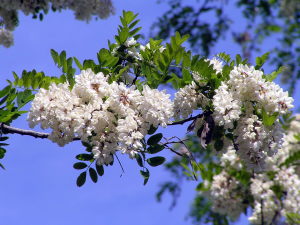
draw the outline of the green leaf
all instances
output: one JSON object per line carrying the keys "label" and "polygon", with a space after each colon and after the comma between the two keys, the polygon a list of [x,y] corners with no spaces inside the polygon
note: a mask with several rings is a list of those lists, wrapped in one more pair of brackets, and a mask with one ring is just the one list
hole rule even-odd
{"label": "green leaf", "polygon": [[286,67],[282,66],[277,69],[279,70],[274,71],[270,74],[266,75],[263,75],[263,78],[267,81],[271,82],[276,79],[279,74],[281,74],[285,69],[286,71]]}
{"label": "green leaf", "polygon": [[154,157],[147,159],[147,163],[151,166],[155,167],[160,165],[164,163],[165,162],[165,158],[160,156],[156,156],[158,157]]}
{"label": "green leaf", "polygon": [[148,145],[153,145],[158,144],[160,140],[161,140],[163,136],[162,133],[158,133],[154,135],[149,138],[147,142]]}
{"label": "green leaf", "polygon": [[60,59],[60,63],[59,66],[62,67],[63,67],[66,62],[66,51],[63,50],[60,54],[59,59]]}
{"label": "green leaf", "polygon": [[91,180],[95,183],[97,183],[98,179],[98,176],[96,170],[93,168],[89,168],[89,173]]}
{"label": "green leaf", "polygon": [[55,64],[59,65],[60,63],[60,61],[58,53],[53,49],[50,50],[51,54],[51,55],[55,63]]}
{"label": "green leaf", "polygon": [[135,157],[137,162],[140,167],[144,167],[143,162],[143,160],[141,156],[139,155],[141,154],[136,154]]}
{"label": "green leaf", "polygon": [[1,98],[7,95],[9,92],[11,88],[11,85],[6,86],[4,89],[3,88],[0,92],[0,98]]}
{"label": "green leaf", "polygon": [[216,139],[215,144],[214,142],[214,147],[216,150],[217,151],[221,151],[223,148],[224,144],[223,140],[219,139]]}
{"label": "green leaf", "polygon": [[4,170],[5,170],[5,166],[4,168],[3,164],[0,163],[0,167]]}
{"label": "green leaf", "polygon": [[9,137],[5,137],[1,136],[3,137],[0,136],[0,141],[4,141],[9,139]]}
{"label": "green leaf", "polygon": [[283,166],[288,166],[293,164],[294,163],[299,161],[300,159],[300,148],[299,150],[295,152],[286,159],[280,166],[280,167]]}
{"label": "green leaf", "polygon": [[104,168],[103,165],[100,165],[96,164],[96,170],[99,176],[103,176],[104,172]]}
{"label": "green leaf", "polygon": [[140,174],[144,177],[144,185],[146,185],[149,179],[150,175],[149,171],[146,167],[145,170],[147,171],[140,170]]}
{"label": "green leaf", "polygon": [[231,59],[230,55],[227,54],[223,52],[224,53],[220,53],[216,56],[225,62],[228,63],[232,60]]}
{"label": "green leaf", "polygon": [[75,62],[75,63],[80,70],[84,69],[83,68],[83,67],[79,60],[75,57],[73,57],[73,58]]}
{"label": "green leaf", "polygon": [[78,177],[76,182],[78,187],[79,187],[83,186],[86,181],[86,171],[84,172],[82,172]]}
{"label": "green leaf", "polygon": [[163,150],[165,147],[162,145],[157,144],[155,145],[151,145],[147,150],[150,154],[154,154],[159,152]]}
{"label": "green leaf", "polygon": [[262,111],[262,116],[263,124],[266,126],[272,126],[278,117],[279,113],[277,112],[271,115],[269,115],[263,108]]}
{"label": "green leaf", "polygon": [[157,129],[157,127],[155,127],[152,125],[151,124],[149,131],[148,129],[148,134],[151,135],[155,133]]}
{"label": "green leaf", "polygon": [[88,154],[82,153],[84,154],[80,154],[76,156],[76,159],[83,161],[88,161],[93,160],[93,155],[92,154]]}
{"label": "green leaf", "polygon": [[123,11],[123,16],[121,17],[120,18],[121,21],[123,26],[127,26],[128,25],[136,18],[138,14],[135,14],[131,11]]}
{"label": "green leaf", "polygon": [[78,162],[74,164],[73,167],[74,169],[78,169],[78,170],[86,168],[88,166],[84,163],[82,162]]}
{"label": "green leaf", "polygon": [[267,60],[269,58],[270,52],[268,52],[264,54],[260,57],[256,57],[256,64],[255,69],[260,69]]}
{"label": "green leaf", "polygon": [[237,65],[241,64],[242,60],[242,58],[238,53],[236,56],[236,65]]}
{"label": "green leaf", "polygon": [[0,147],[0,159],[4,158],[6,151],[5,149]]}
{"label": "green leaf", "polygon": [[292,213],[287,213],[286,215],[288,222],[288,224],[294,224],[292,225],[300,224],[300,214]]}

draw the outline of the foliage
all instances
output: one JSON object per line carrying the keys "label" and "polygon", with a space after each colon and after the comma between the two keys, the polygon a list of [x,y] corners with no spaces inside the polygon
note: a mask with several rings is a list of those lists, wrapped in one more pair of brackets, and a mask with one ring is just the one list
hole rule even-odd
{"label": "foliage", "polygon": [[[226,38],[226,41],[234,40],[241,48],[243,52],[243,57],[249,58],[257,52],[265,48],[265,44],[269,41],[273,42],[272,46],[277,46],[272,49],[271,56],[271,62],[277,65],[277,67],[284,65],[286,68],[281,77],[281,82],[289,84],[290,88],[290,93],[294,93],[296,82],[300,77],[299,67],[300,49],[296,44],[299,39],[300,23],[300,18],[299,14],[300,4],[298,0],[274,0],[270,1],[264,0],[256,0],[252,1],[242,0],[232,2],[230,1],[199,0],[192,3],[187,3],[181,0],[168,0],[169,8],[153,25],[152,32],[152,36],[160,38],[167,39],[176,31],[191,36],[188,41],[194,52],[199,52],[206,56],[210,55],[211,49],[217,45],[222,38]],[[235,29],[236,20],[235,16],[240,13],[243,15],[242,21],[246,24],[245,30]],[[215,19],[207,19],[212,17]]]}
{"label": "foliage", "polygon": [[[181,190],[180,184],[184,180],[195,180],[199,182],[195,190],[199,193],[195,199],[191,214],[195,222],[210,222],[217,225],[228,224],[237,219],[214,210],[213,202],[207,195],[216,177],[226,172],[226,176],[230,177],[227,181],[235,184],[233,191],[238,191],[237,197],[242,198],[241,207],[245,212],[248,206],[254,208],[256,204],[255,196],[249,192],[254,177],[259,174],[255,169],[259,169],[266,158],[275,153],[265,151],[256,158],[248,152],[245,157],[258,168],[248,168],[245,161],[240,160],[238,169],[232,165],[225,165],[220,158],[229,148],[238,154],[246,149],[238,139],[245,131],[249,124],[253,127],[249,136],[255,136],[254,140],[244,142],[256,142],[271,151],[282,143],[276,132],[282,133],[281,127],[288,129],[293,120],[287,115],[291,106],[292,99],[272,82],[282,70],[281,68],[267,76],[260,70],[269,57],[269,52],[257,58],[255,67],[251,67],[247,60],[238,54],[233,59],[226,53],[217,54],[217,59],[210,60],[205,57],[193,54],[183,46],[190,36],[177,32],[170,38],[170,42],[163,44],[163,40],[151,39],[145,47],[138,42],[140,37],[137,14],[124,11],[120,18],[121,24],[118,28],[114,43],[109,41],[108,48],[103,48],[98,51],[96,61],[88,59],[81,62],[75,57],[67,57],[65,50],[59,53],[52,49],[50,53],[56,66],[60,69],[62,74],[58,77],[51,77],[36,71],[23,71],[20,76],[13,72],[14,79],[0,91],[0,160],[4,157],[9,133],[16,133],[9,125],[22,114],[21,108],[33,101],[33,106],[29,114],[37,124],[46,107],[34,105],[36,96],[47,93],[52,88],[66,87],[66,93],[72,93],[76,86],[76,70],[87,71],[94,76],[103,76],[107,86],[123,86],[125,91],[117,96],[120,106],[131,105],[131,90],[146,94],[147,88],[154,93],[164,93],[157,90],[167,84],[177,90],[174,102],[179,101],[179,105],[188,103],[191,111],[187,117],[180,113],[181,108],[175,108],[167,122],[155,122],[163,117],[166,102],[162,102],[157,108],[158,113],[148,127],[142,137],[136,138],[126,146],[135,150],[129,153],[124,150],[118,152],[126,153],[138,164],[144,185],[149,181],[150,173],[149,166],[156,167],[164,164],[175,180],[163,182],[156,198],[161,200],[164,193],[169,192],[173,197],[172,208],[175,204]],[[78,187],[84,186],[88,175],[93,183],[97,183],[107,168],[118,162],[122,168],[115,149],[109,155],[112,159],[108,162],[97,156],[94,150],[95,144],[92,139],[97,136],[95,129],[85,139],[74,131],[71,141],[81,140],[84,152],[75,156],[76,161],[72,167],[80,172],[76,181]],[[246,87],[235,87],[230,81],[240,79],[242,83],[254,74],[256,82],[260,82],[257,90],[259,98],[249,100],[242,92],[219,112],[216,108],[218,103],[217,94],[227,88],[228,96],[237,94],[238,89],[246,89]],[[157,128],[190,122],[187,132],[194,131],[196,135],[188,135],[186,141],[176,137],[167,138],[161,133],[157,133]],[[207,24],[199,25],[202,41],[209,44],[216,41],[227,26],[219,21],[219,33],[214,37],[207,37]],[[277,183],[270,187],[278,201],[284,201],[285,192],[284,185]],[[110,104],[105,110],[112,116],[113,125],[125,120],[126,116],[115,113]],[[279,165],[286,168],[300,159],[297,150]],[[97,141],[100,151],[105,151],[101,141],[112,132],[109,127],[105,127]],[[51,140],[63,146],[65,136],[68,136],[58,124],[57,129],[61,135]],[[170,149],[176,156],[169,162],[159,154],[165,149]],[[91,113],[104,111],[100,102],[107,102],[110,96],[107,94],[97,100],[97,108]],[[224,14],[222,10],[203,5],[199,13],[215,10],[219,16]],[[101,88],[98,83],[89,82],[89,88],[98,93]],[[272,180],[279,171],[269,171],[263,175]],[[79,126],[87,127],[94,117],[92,113],[87,123],[83,123]],[[237,118],[225,119],[236,109]],[[216,115],[223,110],[224,119],[220,122]],[[260,130],[268,130],[260,143]],[[287,214],[288,220],[296,220],[295,214]],[[235,102],[240,102],[239,109],[230,108]],[[192,97],[201,99],[192,107]],[[66,115],[68,121],[75,121],[75,116]],[[42,121],[40,126],[55,129]],[[128,137],[139,130],[137,125],[130,133]],[[79,104],[88,105],[89,98]],[[194,92],[196,96],[187,96],[189,91]],[[179,8],[180,4],[177,0],[174,9]],[[183,13],[192,13],[189,7]],[[192,116],[193,110],[198,110],[196,116]],[[50,95],[49,106],[54,102]],[[156,97],[153,104],[162,100]],[[81,101],[86,96],[80,92]],[[50,115],[54,117],[63,117],[63,115]],[[180,101],[180,93],[185,97]],[[122,148],[119,140],[117,147]],[[63,110],[59,114],[68,114]],[[294,138],[300,139],[297,133]],[[38,112],[36,117],[34,109]],[[71,126],[65,128],[71,130]]]}

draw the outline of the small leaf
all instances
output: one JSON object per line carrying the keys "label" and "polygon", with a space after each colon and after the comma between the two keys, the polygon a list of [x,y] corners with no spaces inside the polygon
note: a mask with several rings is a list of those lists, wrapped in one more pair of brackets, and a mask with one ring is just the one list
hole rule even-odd
{"label": "small leaf", "polygon": [[144,177],[144,185],[146,185],[149,179],[150,175],[149,170],[146,168],[145,167],[146,171],[140,170],[140,174]]}
{"label": "small leaf", "polygon": [[104,172],[104,168],[103,165],[100,165],[96,164],[96,170],[99,176],[103,176]]}
{"label": "small leaf", "polygon": [[136,154],[135,157],[137,162],[140,167],[144,167],[142,157],[138,154]]}
{"label": "small leaf", "polygon": [[156,156],[158,157],[154,157],[147,159],[148,164],[151,166],[155,167],[160,165],[164,163],[165,162],[165,158],[160,156]]}
{"label": "small leaf", "polygon": [[0,159],[4,158],[6,151],[4,148],[0,148]]}
{"label": "small leaf", "polygon": [[157,127],[155,127],[152,125],[151,124],[149,131],[148,129],[148,134],[151,135],[155,133],[157,129]]}
{"label": "small leaf", "polygon": [[93,168],[89,168],[89,173],[90,177],[94,183],[97,183],[98,179],[98,176],[96,170]]}
{"label": "small leaf", "polygon": [[0,167],[4,170],[5,170],[5,166],[4,168],[3,164],[0,163]]}
{"label": "small leaf", "polygon": [[56,64],[60,64],[60,61],[59,56],[57,52],[55,50],[51,49],[51,51],[50,49],[51,55],[55,63]]}
{"label": "small leaf", "polygon": [[267,115],[269,114],[263,109],[262,110],[262,116],[263,124],[266,126],[272,126],[278,117],[279,113],[277,112],[271,115]]}
{"label": "small leaf", "polygon": [[73,167],[75,169],[80,169],[78,170],[86,168],[88,166],[84,163],[82,162],[78,162],[74,164]]}
{"label": "small leaf", "polygon": [[158,143],[162,138],[163,137],[162,133],[157,133],[159,134],[156,134],[150,137],[147,142],[148,145],[153,145],[158,144]]}
{"label": "small leaf", "polygon": [[80,154],[76,156],[76,159],[83,161],[88,161],[93,160],[93,155],[89,154]]}
{"label": "small leaf", "polygon": [[83,186],[86,180],[86,172],[82,172],[78,177],[76,182],[78,187],[79,187]]}
{"label": "small leaf", "polygon": [[162,145],[157,144],[155,145],[150,146],[147,150],[150,154],[154,154],[159,152],[163,150],[165,147]]}

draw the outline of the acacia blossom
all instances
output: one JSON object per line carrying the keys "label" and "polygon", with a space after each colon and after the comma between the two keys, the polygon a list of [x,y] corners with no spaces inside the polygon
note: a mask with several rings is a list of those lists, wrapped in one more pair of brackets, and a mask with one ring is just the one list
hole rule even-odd
{"label": "acacia blossom", "polygon": [[82,141],[90,143],[93,147],[92,152],[98,164],[109,164],[113,159],[113,154],[118,150],[129,155],[132,159],[138,151],[143,151],[143,146],[141,142],[151,127],[166,126],[173,115],[173,104],[169,98],[170,96],[163,91],[152,89],[145,84],[141,92],[136,90],[134,86],[128,87],[123,83],[118,84],[114,82],[110,84],[107,81],[107,77],[102,73],[94,74],[92,70],[88,69],[75,76],[75,84],[71,92],[68,83],[60,84],[51,84],[49,90],[41,89],[36,95],[32,103],[32,107],[28,116],[28,120],[31,127],[40,124],[42,129],[51,128],[52,131],[49,137],[52,141],[57,143],[62,146],[72,141],[74,137],[79,137]]}

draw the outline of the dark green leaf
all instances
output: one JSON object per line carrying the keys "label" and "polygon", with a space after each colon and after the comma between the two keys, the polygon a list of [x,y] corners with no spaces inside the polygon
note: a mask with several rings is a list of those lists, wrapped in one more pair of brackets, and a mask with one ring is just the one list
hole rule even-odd
{"label": "dark green leaf", "polygon": [[0,159],[4,158],[6,151],[5,149],[0,147]]}
{"label": "dark green leaf", "polygon": [[87,167],[88,166],[84,163],[82,162],[78,162],[74,164],[73,167],[75,169],[83,169]]}
{"label": "dark green leaf", "polygon": [[0,167],[5,170],[5,166],[4,168],[3,164],[0,163]]}
{"label": "dark green leaf", "polygon": [[100,165],[96,164],[96,169],[99,176],[103,176],[104,172],[104,168],[103,165]]}
{"label": "dark green leaf", "polygon": [[135,157],[137,162],[140,167],[141,167],[145,166],[143,164],[143,160],[141,156],[139,155],[141,154],[136,154]]}
{"label": "dark green leaf", "polygon": [[90,177],[94,183],[97,183],[98,179],[98,176],[96,170],[93,168],[89,168],[89,173]]}
{"label": "dark green leaf", "polygon": [[149,165],[154,167],[157,166],[158,166],[164,163],[165,162],[165,158],[160,156],[156,156],[158,157],[154,157],[147,159],[147,161]]}
{"label": "dark green leaf", "polygon": [[149,179],[150,175],[149,171],[146,167],[145,170],[147,171],[140,170],[140,174],[144,177],[144,185],[146,185]]}
{"label": "dark green leaf", "polygon": [[89,154],[83,154],[85,153],[81,154],[80,154],[76,156],[76,159],[83,161],[88,161],[93,160],[93,155]]}
{"label": "dark green leaf", "polygon": [[83,186],[86,180],[86,172],[82,172],[78,177],[77,179],[77,183],[76,181],[78,187],[79,187]]}
{"label": "dark green leaf", "polygon": [[153,145],[158,144],[160,140],[161,140],[163,136],[162,133],[157,133],[159,134],[156,134],[150,137],[147,142],[148,145]]}
{"label": "dark green leaf", "polygon": [[0,98],[1,98],[7,95],[9,92],[11,88],[11,86],[9,85],[7,86],[3,89],[0,91]]}
{"label": "dark green leaf", "polygon": [[163,150],[165,147],[162,145],[157,144],[155,145],[151,145],[147,150],[150,154],[154,154],[159,152]]}
{"label": "dark green leaf", "polygon": [[151,124],[149,131],[148,129],[148,134],[151,135],[155,133],[157,129],[157,127],[155,127],[152,125]]}

